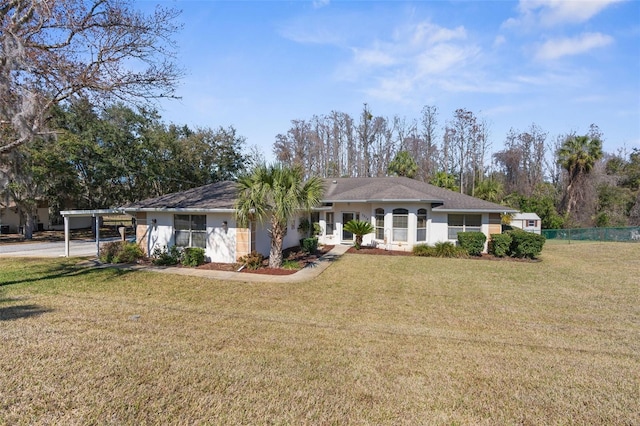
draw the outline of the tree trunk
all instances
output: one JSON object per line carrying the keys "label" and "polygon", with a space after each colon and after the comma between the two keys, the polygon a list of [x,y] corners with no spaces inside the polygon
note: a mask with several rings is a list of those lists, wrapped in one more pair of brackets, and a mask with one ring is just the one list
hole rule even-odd
{"label": "tree trunk", "polygon": [[287,229],[287,225],[286,221],[283,226],[283,224],[272,221],[271,238],[270,248],[269,263],[269,268],[279,268],[282,266],[283,258],[282,250],[283,242]]}
{"label": "tree trunk", "polygon": [[25,208],[24,211],[25,218],[24,235],[25,239],[30,240],[33,238],[33,233],[35,226],[35,219],[34,221],[35,211],[30,208]]}

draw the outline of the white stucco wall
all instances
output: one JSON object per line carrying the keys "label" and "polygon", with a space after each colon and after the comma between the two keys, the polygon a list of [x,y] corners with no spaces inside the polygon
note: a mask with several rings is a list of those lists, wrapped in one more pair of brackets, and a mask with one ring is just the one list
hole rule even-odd
{"label": "white stucco wall", "polygon": [[[367,220],[375,226],[375,209],[380,208],[385,210],[384,221],[384,240],[375,240],[375,232],[367,235],[363,239],[363,245],[369,245],[373,244],[389,250],[410,251],[415,244],[425,244],[433,245],[439,242],[454,241],[448,239],[448,213],[444,212],[433,211],[430,204],[409,203],[394,205],[379,203],[335,203],[333,207],[335,230],[331,236],[323,232],[320,238],[321,244],[348,244],[353,241],[342,241],[342,221],[344,212],[350,212],[359,214],[361,220]],[[407,241],[393,241],[393,212],[394,208],[403,208],[408,210],[408,218]],[[426,208],[427,214],[426,241],[417,241],[417,211],[422,208]],[[489,214],[482,215],[482,232],[488,235],[489,231]],[[326,212],[320,212],[320,224],[323,230],[326,230]],[[464,213],[468,214],[478,214],[476,213]]]}
{"label": "white stucco wall", "polygon": [[[205,256],[208,261],[224,263],[232,263],[236,261],[236,223],[233,214],[215,213],[206,215],[206,223],[207,241],[205,251]],[[151,255],[156,248],[163,249],[171,246],[175,244],[174,237],[174,213],[162,213],[148,213],[147,218],[148,231],[145,238],[148,251]],[[225,231],[223,224],[225,220],[227,223],[227,230]],[[156,223],[153,222],[155,218]]]}

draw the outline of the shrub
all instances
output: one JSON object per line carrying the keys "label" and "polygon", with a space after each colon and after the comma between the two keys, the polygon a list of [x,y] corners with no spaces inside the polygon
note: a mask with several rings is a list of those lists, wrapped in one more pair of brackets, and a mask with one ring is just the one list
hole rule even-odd
{"label": "shrub", "polygon": [[463,258],[468,256],[467,251],[462,247],[457,246],[451,242],[447,241],[448,242],[439,242],[435,244],[434,249],[435,257],[458,258]]}
{"label": "shrub", "polygon": [[510,247],[510,255],[514,257],[535,259],[541,252],[546,240],[544,236],[520,230],[513,230],[508,232],[512,239]]}
{"label": "shrub", "polygon": [[168,250],[166,246],[162,247],[164,248],[155,247],[152,257],[152,264],[160,266],[169,266],[176,265],[181,262],[182,256],[182,252],[180,248],[176,246],[171,246]]}
{"label": "shrub", "polygon": [[459,246],[465,249],[469,255],[476,256],[480,256],[484,249],[484,245],[486,241],[486,235],[481,232],[461,232],[457,234]]}
{"label": "shrub", "polygon": [[239,262],[249,269],[251,270],[255,270],[261,267],[263,262],[264,258],[261,254],[253,250],[252,252],[240,258]]}
{"label": "shrub", "polygon": [[283,261],[282,266],[283,269],[292,270],[297,270],[301,269],[300,264],[298,261],[292,259],[288,259]]}
{"label": "shrub", "polygon": [[122,242],[121,247],[121,251],[117,254],[117,258],[116,263],[134,263],[143,258],[144,257],[144,253],[140,247],[136,243],[132,242]]}
{"label": "shrub", "polygon": [[414,255],[416,256],[431,257],[435,256],[435,248],[431,246],[425,244],[421,244],[419,245],[415,245],[412,250]]}
{"label": "shrub", "polygon": [[99,256],[100,261],[104,263],[113,263],[113,259],[115,258],[117,254],[120,249],[121,241],[115,241],[113,242],[109,242],[104,244],[100,247]]}
{"label": "shrub", "polygon": [[502,234],[491,234],[491,239],[489,243],[489,253],[495,256],[500,257],[504,257],[510,255],[510,246],[512,242],[512,236],[508,233],[504,233]]}
{"label": "shrub", "polygon": [[138,260],[143,258],[144,254],[141,248],[136,243],[119,241],[114,241],[112,242],[106,243],[101,246],[99,256],[100,261],[104,263],[134,263]]}
{"label": "shrub", "polygon": [[361,220],[351,220],[344,224],[343,229],[348,232],[350,232],[355,235],[355,241],[354,246],[358,251],[362,244],[363,240],[363,236],[375,231],[375,229],[371,223],[367,221]]}
{"label": "shrub", "polygon": [[448,241],[446,242],[439,242],[434,245],[436,246],[431,246],[424,244],[417,245],[413,247],[413,253],[415,256],[428,257],[455,258],[464,258],[468,256],[467,250],[462,247],[456,245]]}
{"label": "shrub", "polygon": [[305,238],[300,240],[300,246],[302,251],[306,253],[312,254],[316,252],[318,247],[318,238],[316,237],[312,237],[310,238]]}
{"label": "shrub", "polygon": [[181,263],[185,266],[189,266],[193,267],[201,265],[205,262],[205,250],[201,248],[197,247],[188,247],[190,248],[185,248],[184,253],[182,257]]}

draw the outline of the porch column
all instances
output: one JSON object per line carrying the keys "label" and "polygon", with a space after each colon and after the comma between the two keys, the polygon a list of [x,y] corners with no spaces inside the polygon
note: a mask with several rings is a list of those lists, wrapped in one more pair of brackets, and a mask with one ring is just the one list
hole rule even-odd
{"label": "porch column", "polygon": [[65,257],[69,257],[70,253],[70,233],[69,218],[68,216],[64,216],[64,223],[65,243]]}
{"label": "porch column", "polygon": [[96,240],[96,256],[98,256],[99,258],[100,250],[100,233],[99,222],[100,216],[96,214],[95,218],[96,234],[95,242]]}

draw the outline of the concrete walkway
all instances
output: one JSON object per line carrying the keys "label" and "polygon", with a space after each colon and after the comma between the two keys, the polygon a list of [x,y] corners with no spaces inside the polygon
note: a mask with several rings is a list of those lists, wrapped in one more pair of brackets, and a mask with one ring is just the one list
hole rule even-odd
{"label": "concrete walkway", "polygon": [[295,273],[290,275],[272,275],[200,269],[194,268],[164,267],[145,265],[110,265],[102,264],[96,260],[81,261],[80,266],[108,268],[118,268],[130,270],[144,270],[161,273],[190,276],[228,281],[255,282],[266,282],[271,283],[278,282],[287,283],[308,281],[318,276],[351,247],[344,245],[337,245],[331,250],[322,256],[315,262],[309,265]]}

